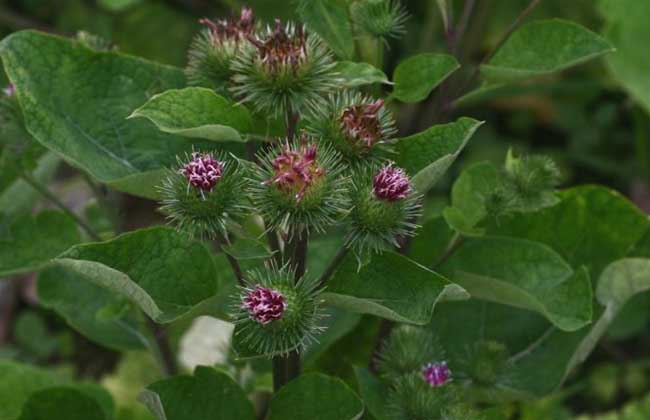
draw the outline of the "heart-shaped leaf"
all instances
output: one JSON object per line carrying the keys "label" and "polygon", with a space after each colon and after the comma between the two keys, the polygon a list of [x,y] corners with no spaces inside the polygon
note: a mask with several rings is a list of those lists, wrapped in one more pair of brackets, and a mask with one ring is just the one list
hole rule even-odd
{"label": "heart-shaped leaf", "polygon": [[395,70],[393,77],[393,81],[395,85],[391,96],[403,102],[409,103],[413,103],[421,101],[427,98],[433,89],[435,88],[460,67],[456,59],[451,55],[441,54],[425,53],[410,57],[399,64]]}

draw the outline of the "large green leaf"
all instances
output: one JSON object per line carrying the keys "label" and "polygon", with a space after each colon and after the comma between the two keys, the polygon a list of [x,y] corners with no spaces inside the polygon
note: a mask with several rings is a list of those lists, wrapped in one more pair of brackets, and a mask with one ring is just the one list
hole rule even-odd
{"label": "large green leaf", "polygon": [[[537,212],[518,214],[500,220],[499,224],[488,228],[490,233],[522,238],[546,244],[552,248],[574,267],[585,266],[589,268],[593,279],[597,279],[602,269],[614,260],[625,257],[644,236],[650,232],[650,222],[640,209],[617,192],[601,186],[580,186],[560,193],[561,203]],[[637,256],[650,256],[637,253]]]}
{"label": "large green leaf", "polygon": [[393,81],[395,86],[391,96],[403,102],[410,103],[418,102],[427,98],[433,89],[441,83],[461,66],[453,56],[442,54],[424,53],[408,58],[400,63],[395,70],[393,77]]}
{"label": "large green leaf", "polygon": [[194,241],[173,229],[162,227],[153,227],[124,234],[105,242],[80,245],[72,248],[60,256],[56,261],[66,269],[81,276],[126,298],[135,304],[154,320],[163,323],[170,322],[182,316],[209,299],[215,297],[223,283],[212,255],[204,245]]}
{"label": "large green leaf", "polygon": [[509,82],[544,75],[565,69],[585,62],[613,51],[611,44],[600,36],[577,24],[567,21],[556,19],[531,22],[524,25],[511,35],[507,41],[487,63],[481,67],[482,76],[493,82]]}
{"label": "large green leaf", "polygon": [[389,420],[390,418],[386,412],[386,402],[388,391],[382,382],[369,370],[367,368],[355,367],[354,370],[360,393],[366,408],[376,420]]}
{"label": "large green leaf", "polygon": [[484,123],[473,119],[464,117],[453,123],[434,126],[422,132],[399,140],[396,147],[398,153],[397,164],[406,169],[408,173],[412,175],[412,181],[415,189],[422,193],[426,192],[437,182],[456,159],[474,133]]}
{"label": "large green leaf", "polygon": [[463,287],[474,297],[538,312],[544,316],[561,330],[574,331],[591,322],[592,314],[592,290],[588,272],[582,269],[575,272],[559,255],[546,245],[525,240],[502,237],[489,237],[468,240],[461,245],[442,267],[442,272],[447,274],[455,282]]}
{"label": "large green leaf", "polygon": [[381,70],[368,63],[347,61],[342,61],[337,63],[335,69],[343,80],[343,85],[348,88],[353,88],[369,84],[380,83],[389,83],[388,79],[385,73]]}
{"label": "large green leaf", "polygon": [[425,324],[429,322],[437,303],[441,301],[468,298],[467,293],[460,287],[434,272],[401,255],[389,251],[376,256],[368,263],[360,268],[354,256],[348,255],[328,283],[323,297],[328,303],[354,312],[370,314],[399,322],[418,324]]}
{"label": "large green leaf", "polygon": [[125,119],[136,109],[157,93],[170,89],[183,87],[185,80],[182,70],[114,52],[95,51],[73,41],[32,31],[21,31],[6,37],[0,45],[0,53],[7,75],[16,88],[28,131],[43,145],[61,154],[67,161],[101,181],[135,194],[152,198],[156,196],[153,186],[159,182],[159,176],[152,178],[151,173],[174,162],[176,156],[192,149],[191,142],[161,132],[148,122],[141,119]]}
{"label": "large green leaf", "polygon": [[[37,200],[42,199],[42,195],[32,188],[27,182],[20,178],[18,178],[4,190],[0,194],[0,207],[3,213],[10,215],[18,213],[22,211],[30,211]],[[32,171],[32,177],[41,184],[48,184],[54,175],[62,160],[53,152],[47,152],[38,160],[36,168]]]}
{"label": "large green leaf", "polygon": [[239,133],[250,133],[252,124],[251,116],[246,108],[238,104],[234,104],[227,99],[217,94],[211,89],[196,87],[189,87],[184,89],[174,89],[155,95],[144,104],[133,112],[129,118],[142,117],[150,120],[163,132],[194,138],[202,138],[218,142],[225,141],[234,141],[241,142],[245,141]]}
{"label": "large green leaf", "polygon": [[70,217],[61,212],[48,210],[42,212],[35,216],[28,214],[21,214],[13,216],[0,215],[0,273],[0,277],[38,270],[49,264],[50,260],[73,245],[78,244],[81,240],[75,221]]}
{"label": "large green leaf", "polygon": [[113,417],[113,413],[106,413],[99,402],[91,396],[74,387],[64,386],[57,386],[38,391],[31,395],[23,407],[19,420],[69,420],[73,419],[96,420],[111,420]]}
{"label": "large green leaf", "polygon": [[239,420],[255,420],[253,407],[243,390],[227,375],[212,368],[200,366],[196,368],[193,376],[181,375],[150,384],[139,398],[151,411],[158,420],[196,420],[200,419]]}
{"label": "large green leaf", "polygon": [[650,39],[650,27],[647,23],[647,18],[650,14],[650,3],[645,1],[629,0],[600,0],[600,9],[606,23],[604,33],[609,40],[613,43],[617,51],[606,58],[607,65],[611,73],[618,83],[622,85],[624,89],[650,113],[650,80],[647,76],[650,71],[650,57],[647,52],[647,45],[640,41]]}
{"label": "large green leaf", "polygon": [[270,420],[283,420],[287,419],[298,420],[353,420],[360,419],[364,410],[363,403],[353,391],[340,379],[314,373],[309,373],[300,376],[287,384],[276,393],[271,401],[268,418]]}
{"label": "large green leaf", "polygon": [[308,29],[315,31],[321,37],[340,59],[347,60],[351,59],[354,54],[354,39],[353,35],[347,7],[347,2],[343,0],[300,0],[298,7],[298,12],[303,22],[307,25]]}
{"label": "large green leaf", "polygon": [[118,350],[127,350],[143,348],[146,344],[139,330],[138,320],[134,315],[129,302],[108,290],[95,284],[79,274],[63,268],[55,266],[47,269],[39,274],[37,286],[39,301],[43,306],[54,310],[65,319],[70,326],[91,340],[106,347]]}

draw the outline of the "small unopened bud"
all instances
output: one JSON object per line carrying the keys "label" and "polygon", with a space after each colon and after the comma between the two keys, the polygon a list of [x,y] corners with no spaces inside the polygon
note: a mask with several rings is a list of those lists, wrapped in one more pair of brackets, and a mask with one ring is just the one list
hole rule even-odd
{"label": "small unopened bud", "polygon": [[398,201],[406,198],[411,192],[411,187],[409,178],[401,168],[397,168],[390,165],[388,165],[383,167],[373,180],[373,188],[375,196],[380,200],[393,201]]}
{"label": "small unopened bud", "polygon": [[224,163],[215,159],[210,153],[201,154],[195,151],[191,156],[192,159],[180,169],[180,173],[186,177],[188,184],[203,191],[208,192],[212,190],[222,176],[224,169]]}
{"label": "small unopened bud", "polygon": [[271,179],[265,181],[265,184],[274,184],[284,191],[288,191],[295,192],[295,201],[300,202],[305,195],[310,186],[317,182],[325,173],[325,170],[319,166],[316,160],[317,154],[317,149],[315,144],[303,143],[302,145],[293,148],[288,144],[285,145],[282,152],[271,163],[275,171],[275,176]]}
{"label": "small unopened bud", "polygon": [[278,291],[258,285],[252,290],[247,293],[242,299],[242,308],[248,312],[251,319],[263,325],[265,325],[281,318],[287,306],[285,297]]}
{"label": "small unopened bud", "polygon": [[4,89],[3,87],[3,92],[5,96],[9,97],[13,97],[15,94],[15,87],[14,85],[10,83]]}
{"label": "small unopened bud", "polygon": [[446,362],[441,362],[437,363],[429,363],[422,368],[422,376],[425,381],[432,387],[440,387],[446,384],[451,378],[451,372],[448,367]]}
{"label": "small unopened bud", "polygon": [[349,107],[344,110],[341,116],[341,121],[342,129],[347,138],[354,143],[353,145],[359,144],[367,150],[372,148],[382,136],[382,130],[379,115],[379,111],[384,105],[384,100],[380,99],[372,103],[355,105]]}

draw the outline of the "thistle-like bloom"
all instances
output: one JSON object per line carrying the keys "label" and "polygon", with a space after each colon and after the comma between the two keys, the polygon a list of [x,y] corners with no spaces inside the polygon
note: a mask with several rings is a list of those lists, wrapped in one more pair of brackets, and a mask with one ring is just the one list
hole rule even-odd
{"label": "thistle-like bloom", "polygon": [[422,367],[422,376],[425,381],[432,387],[440,387],[444,385],[451,380],[451,372],[446,362],[442,361],[444,362],[429,363]]}
{"label": "thistle-like bloom", "polygon": [[409,178],[401,168],[394,167],[391,165],[385,165],[373,179],[373,189],[375,196],[379,199],[393,202],[402,200],[409,196],[412,191]]}
{"label": "thistle-like bloom", "polygon": [[236,43],[245,39],[253,32],[255,24],[254,21],[254,17],[252,9],[245,7],[243,7],[239,19],[229,18],[231,19],[223,19],[215,21],[205,18],[201,19],[199,22],[209,28],[213,43],[218,44],[223,44],[226,42],[234,42]]}
{"label": "thistle-like bloom", "polygon": [[359,143],[366,149],[371,149],[382,137],[381,127],[379,117],[379,111],[384,105],[384,99],[379,99],[373,103],[353,105],[346,108],[343,112],[341,118],[342,131],[352,142]]}
{"label": "thistle-like bloom", "polygon": [[3,92],[6,97],[13,97],[15,94],[15,87],[14,85],[10,83],[4,89],[3,87]]}
{"label": "thistle-like bloom", "polygon": [[332,145],[352,165],[360,164],[367,166],[368,161],[378,161],[390,153],[390,145],[396,132],[395,123],[390,111],[386,108],[383,99],[375,99],[355,92],[345,91],[330,96],[324,105],[312,110],[307,119],[307,130],[321,141]]}
{"label": "thistle-like bloom", "polygon": [[247,38],[255,31],[255,22],[252,8],[242,8],[239,18],[234,18],[217,20],[201,19],[200,23],[206,26],[194,39],[190,48],[188,56],[188,65],[186,69],[188,81],[191,85],[209,87],[223,93],[227,92],[227,85],[232,74],[230,69],[232,60],[239,54],[242,47],[248,44]]}
{"label": "thistle-like bloom", "polygon": [[358,257],[368,251],[377,252],[394,246],[400,247],[399,237],[412,236],[417,226],[415,222],[420,213],[421,207],[421,195],[413,193],[408,177],[402,169],[390,165],[386,165],[380,169],[374,167],[357,170],[353,176],[353,185],[349,194],[350,200],[353,206],[348,218],[350,229],[347,238],[347,244],[353,246]]}
{"label": "thistle-like bloom", "polygon": [[283,294],[275,290],[258,285],[242,297],[242,308],[247,310],[251,319],[263,325],[282,318],[282,316],[287,306],[286,300]]}
{"label": "thistle-like bloom", "polygon": [[248,210],[244,193],[248,183],[243,173],[243,169],[239,162],[223,154],[205,153],[195,152],[182,158],[178,157],[178,165],[168,171],[168,175],[160,188],[160,192],[163,197],[161,211],[181,230],[195,236],[212,238],[225,234],[229,223],[238,221]]}
{"label": "thistle-like bloom", "polygon": [[343,169],[340,156],[329,148],[316,143],[304,134],[300,140],[278,144],[274,147],[258,154],[259,163],[251,174],[251,200],[269,227],[284,230],[300,231],[304,229],[322,231],[326,226],[334,224],[349,206],[346,197],[347,178],[342,176]]}
{"label": "thistle-like bloom", "polygon": [[370,35],[385,41],[388,38],[399,38],[405,34],[405,23],[409,16],[404,7],[398,0],[367,0],[353,3],[350,8],[352,20],[357,27]]}
{"label": "thistle-like bloom", "polygon": [[188,189],[190,185],[203,191],[208,192],[212,190],[223,175],[224,167],[224,163],[214,158],[212,154],[208,153],[202,154],[195,152],[191,156],[191,160],[183,166],[180,172],[188,180]]}
{"label": "thistle-like bloom", "polygon": [[315,336],[323,329],[317,325],[322,316],[320,308],[321,302],[318,298],[318,279],[303,277],[296,280],[296,272],[287,265],[279,268],[273,264],[269,264],[260,270],[253,270],[246,273],[246,285],[240,289],[240,293],[236,297],[233,316],[235,324],[234,350],[237,352],[244,349],[250,354],[250,351],[269,357],[280,354],[286,354],[294,350],[303,348],[315,340]]}
{"label": "thistle-like bloom", "polygon": [[270,112],[278,116],[301,109],[306,105],[313,106],[322,102],[323,95],[335,89],[338,81],[333,69],[335,64],[331,52],[316,34],[306,31],[302,25],[285,24],[276,19],[275,25],[267,28],[257,35],[247,35],[248,44],[235,59],[232,67],[235,86],[231,88],[232,93],[242,101],[253,105],[257,111]]}
{"label": "thistle-like bloom", "polygon": [[281,189],[295,194],[295,201],[300,202],[303,198],[307,190],[313,185],[320,180],[325,173],[324,169],[320,167],[317,161],[317,150],[316,145],[312,144],[304,143],[297,148],[293,148],[287,143],[280,154],[271,163],[275,171],[275,175],[264,183],[277,185]]}

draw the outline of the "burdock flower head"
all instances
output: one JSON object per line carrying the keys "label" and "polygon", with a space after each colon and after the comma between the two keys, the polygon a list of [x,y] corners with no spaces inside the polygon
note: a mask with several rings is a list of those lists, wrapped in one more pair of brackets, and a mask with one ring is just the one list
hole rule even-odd
{"label": "burdock flower head", "polygon": [[287,353],[293,350],[302,348],[314,340],[314,336],[322,329],[316,324],[321,317],[318,284],[317,280],[305,277],[296,280],[295,271],[288,266],[279,268],[271,263],[261,270],[253,270],[246,273],[246,283],[236,298],[234,318],[236,325],[234,342],[235,352],[270,356]]}
{"label": "burdock flower head", "polygon": [[342,168],[339,155],[327,147],[316,144],[313,140],[304,133],[300,140],[282,143],[259,155],[260,164],[257,168],[252,181],[252,201],[262,212],[263,217],[271,226],[285,230],[290,226],[295,229],[314,229],[318,231],[335,222],[337,217],[343,212],[346,206],[345,195],[346,179],[341,176]]}
{"label": "burdock flower head", "polygon": [[382,167],[378,174],[373,177],[373,192],[378,199],[392,202],[402,200],[409,196],[411,193],[411,188],[410,181],[403,169],[395,167],[391,165],[387,165]]}
{"label": "burdock flower head", "polygon": [[451,372],[446,362],[442,361],[444,362],[429,363],[422,367],[422,376],[425,381],[432,387],[439,387],[444,385],[451,380]]}
{"label": "burdock flower head", "polygon": [[384,100],[380,99],[376,100],[358,93],[345,91],[330,96],[326,104],[311,111],[307,121],[308,130],[315,136],[330,144],[346,158],[351,163],[366,162],[370,160],[377,160],[390,151],[392,139],[396,132],[394,120],[385,106]]}
{"label": "burdock flower head", "polygon": [[218,154],[207,152],[195,152],[178,159],[177,167],[169,170],[168,175],[160,190],[163,199],[161,209],[179,229],[200,237],[215,237],[226,232],[226,225],[239,219],[246,211],[243,191],[247,183],[243,174],[243,170],[238,161],[223,154]]}
{"label": "burdock flower head", "polygon": [[263,325],[282,318],[283,313],[287,307],[286,299],[283,294],[275,290],[258,285],[253,289],[242,296],[242,308],[248,311],[249,317],[253,320]]}
{"label": "burdock flower head", "polygon": [[243,102],[251,103],[259,111],[273,112],[277,115],[283,115],[290,111],[294,111],[304,106],[320,103],[324,94],[335,89],[337,81],[332,54],[318,36],[305,30],[303,25],[285,24],[276,19],[275,25],[267,28],[258,35],[248,34],[248,46],[238,56],[233,65],[235,87],[231,90]]}
{"label": "burdock flower head", "polygon": [[241,46],[248,43],[247,39],[255,30],[255,21],[252,9],[243,7],[239,17],[226,19],[214,20],[204,18],[198,21],[206,27],[201,31],[193,41],[189,51],[188,64],[186,71],[190,85],[209,87],[224,93],[227,91],[226,84],[229,80],[231,75],[230,67],[233,59],[240,52]]}
{"label": "burdock flower head", "polygon": [[348,217],[350,229],[347,239],[348,244],[353,246],[359,255],[368,251],[377,252],[392,246],[399,246],[399,238],[413,235],[416,228],[415,221],[420,213],[421,206],[420,202],[421,196],[413,191],[408,177],[403,169],[388,164],[380,168],[363,169],[358,171],[353,177],[354,182],[350,194],[353,207]]}

